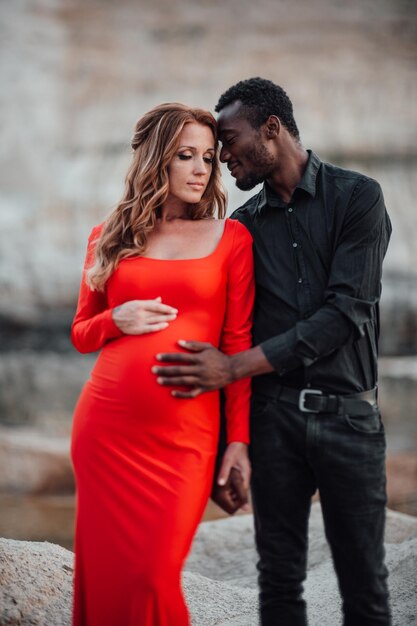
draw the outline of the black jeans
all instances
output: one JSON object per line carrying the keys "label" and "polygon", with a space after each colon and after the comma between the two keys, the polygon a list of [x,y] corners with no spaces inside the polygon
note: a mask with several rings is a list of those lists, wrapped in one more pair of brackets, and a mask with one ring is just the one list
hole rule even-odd
{"label": "black jeans", "polygon": [[305,602],[302,598],[303,584],[306,574],[308,539],[308,522],[312,494],[319,489],[327,540],[330,546],[343,602],[344,626],[386,626],[391,625],[383,544],[386,500],[385,456],[385,435],[378,410],[370,408],[369,415],[358,417],[345,415],[302,413],[297,406],[255,393],[252,398],[251,426],[252,490],[255,518],[256,539],[259,556],[260,613],[262,626],[305,626],[307,622]]}

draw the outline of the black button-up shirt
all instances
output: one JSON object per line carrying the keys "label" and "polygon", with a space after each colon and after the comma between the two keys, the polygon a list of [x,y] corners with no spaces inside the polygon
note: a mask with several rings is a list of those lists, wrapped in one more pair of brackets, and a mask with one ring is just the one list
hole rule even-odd
{"label": "black button-up shirt", "polygon": [[323,162],[311,151],[304,174],[297,187],[290,202],[285,204],[266,183],[261,191],[230,216],[242,222],[252,234],[254,241],[256,296],[253,330],[254,345],[260,345],[276,372],[253,378],[253,390],[274,389],[278,384],[297,388],[310,387],[333,393],[348,394],[373,388],[377,382],[377,360],[382,264],[391,233],[391,226],[379,184],[367,176]]}

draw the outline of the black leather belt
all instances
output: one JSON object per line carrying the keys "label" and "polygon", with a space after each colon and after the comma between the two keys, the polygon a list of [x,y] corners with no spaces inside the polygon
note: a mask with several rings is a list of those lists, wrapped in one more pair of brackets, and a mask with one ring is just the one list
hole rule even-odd
{"label": "black leather belt", "polygon": [[358,415],[365,415],[370,413],[370,408],[377,408],[377,388],[362,392],[346,395],[336,395],[324,393],[320,390],[311,388],[307,388],[300,390],[281,386],[277,386],[274,390],[274,398],[296,405],[301,412],[310,413],[328,413]]}

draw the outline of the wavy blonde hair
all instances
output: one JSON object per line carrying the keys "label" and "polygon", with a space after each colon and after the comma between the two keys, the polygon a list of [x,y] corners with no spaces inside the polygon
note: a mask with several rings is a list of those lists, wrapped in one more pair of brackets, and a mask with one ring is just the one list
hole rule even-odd
{"label": "wavy blonde hair", "polygon": [[131,144],[133,149],[133,160],[127,174],[124,196],[104,224],[95,246],[94,264],[87,270],[86,277],[87,283],[92,290],[103,291],[106,282],[122,258],[141,255],[145,251],[149,233],[154,229],[159,212],[169,193],[168,167],[178,148],[181,131],[187,123],[195,122],[209,127],[214,137],[216,151],[212,166],[212,172],[207,186],[199,203],[189,205],[189,218],[193,220],[211,218],[217,214],[220,219],[224,218],[226,210],[226,197],[220,181],[220,170],[218,154],[217,123],[211,113],[203,109],[191,108],[181,103],[166,103],[155,107],[138,120]]}

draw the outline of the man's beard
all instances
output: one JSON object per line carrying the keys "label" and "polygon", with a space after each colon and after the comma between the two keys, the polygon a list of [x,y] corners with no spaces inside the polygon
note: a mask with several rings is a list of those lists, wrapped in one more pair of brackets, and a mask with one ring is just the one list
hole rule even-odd
{"label": "man's beard", "polygon": [[248,191],[252,189],[257,185],[263,182],[264,176],[257,175],[253,173],[251,173],[238,180],[236,179],[235,183],[238,188],[243,191]]}
{"label": "man's beard", "polygon": [[252,149],[246,155],[248,161],[254,164],[254,170],[248,173],[244,176],[242,178],[236,179],[236,186],[243,191],[247,191],[252,189],[257,185],[263,182],[271,173],[273,168],[274,160],[273,156],[269,154],[264,145],[260,144],[258,145],[254,145]]}

